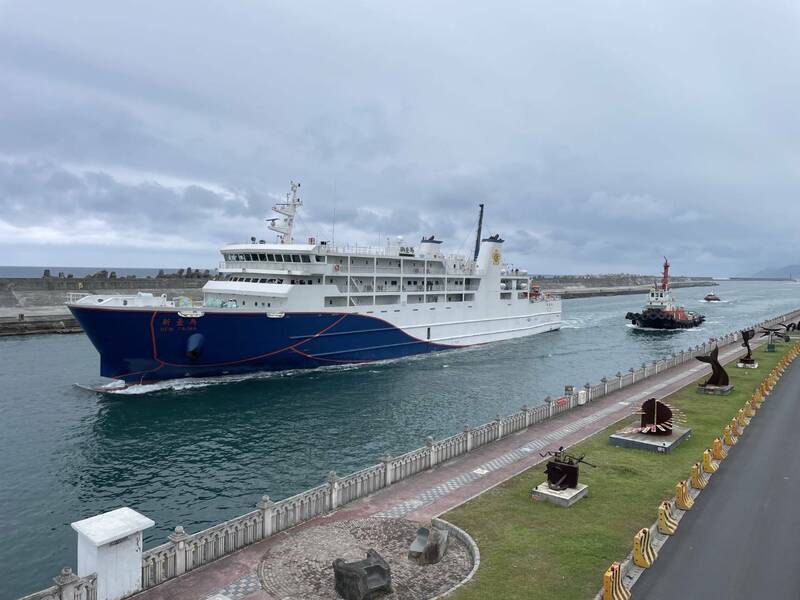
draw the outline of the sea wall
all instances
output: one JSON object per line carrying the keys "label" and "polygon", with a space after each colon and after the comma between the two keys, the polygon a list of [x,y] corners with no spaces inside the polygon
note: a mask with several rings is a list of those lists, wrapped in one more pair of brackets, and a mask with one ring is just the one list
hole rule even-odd
{"label": "sea wall", "polygon": [[[322,484],[277,502],[264,495],[254,510],[196,533],[188,534],[178,525],[165,543],[145,551],[142,555],[142,589],[148,589],[229,555],[245,547],[342,507],[401,481],[460,457],[481,447],[572,410],[585,410],[596,400],[616,391],[694,360],[696,356],[707,354],[716,344],[721,347],[740,342],[741,334],[737,331],[669,355],[665,358],[621,371],[594,384],[587,383],[581,388],[556,398],[547,397],[535,407],[522,406],[522,410],[476,427],[465,427],[461,432],[441,440],[427,439],[425,445],[395,457],[386,454],[379,463],[340,478],[333,470]],[[23,600],[73,600],[74,596],[52,593],[51,589],[28,596]],[[798,318],[800,311],[795,311],[753,325],[753,327],[767,327]]]}

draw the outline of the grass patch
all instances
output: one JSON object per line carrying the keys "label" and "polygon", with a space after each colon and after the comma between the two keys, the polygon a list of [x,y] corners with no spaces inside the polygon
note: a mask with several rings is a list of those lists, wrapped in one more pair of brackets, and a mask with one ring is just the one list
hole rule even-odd
{"label": "grass patch", "polygon": [[619,422],[570,449],[576,454],[585,453],[588,461],[599,466],[596,470],[583,466],[580,481],[589,485],[589,495],[568,509],[530,499],[530,490],[545,479],[542,466],[534,467],[446,514],[444,518],[467,531],[477,541],[481,554],[481,564],[472,582],[454,594],[454,600],[514,599],[583,600],[593,597],[601,586],[603,573],[613,561],[623,559],[631,549],[633,536],[641,527],[648,527],[655,521],[658,503],[673,496],[676,481],[689,478],[690,466],[702,458],[702,453],[722,431],[768,373],[791,348],[789,344],[780,344],[776,353],[754,352],[760,365],[758,369],[737,369],[732,362],[727,370],[736,389],[728,396],[701,395],[693,383],[668,397],[666,401],[684,412],[692,436],[667,455],[610,446],[607,437],[623,425]]}

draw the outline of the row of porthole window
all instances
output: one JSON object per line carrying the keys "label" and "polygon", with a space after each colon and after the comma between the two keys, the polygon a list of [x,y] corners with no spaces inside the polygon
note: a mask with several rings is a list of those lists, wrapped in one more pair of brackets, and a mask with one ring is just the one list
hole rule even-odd
{"label": "row of porthole window", "polygon": [[[271,283],[282,284],[286,281],[281,278],[257,278],[234,276],[228,279],[229,281],[255,283]],[[313,285],[314,283],[312,279],[292,279],[288,281],[292,285]],[[317,278],[317,284],[321,284],[321,279]]]}

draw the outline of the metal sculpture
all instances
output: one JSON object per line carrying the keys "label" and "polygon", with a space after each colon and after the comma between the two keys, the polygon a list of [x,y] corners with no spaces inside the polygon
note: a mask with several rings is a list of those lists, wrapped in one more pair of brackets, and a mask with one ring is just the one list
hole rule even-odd
{"label": "metal sculpture", "polygon": [[703,384],[700,385],[703,387],[723,387],[729,385],[729,378],[726,372],[718,360],[719,347],[715,346],[708,356],[697,356],[696,358],[698,361],[710,364],[712,371],[711,377]]}
{"label": "metal sculpture", "polygon": [[566,452],[562,446],[558,451],[549,451],[543,454],[539,453],[541,457],[551,456],[552,458],[547,463],[545,470],[547,477],[547,483],[550,490],[560,491],[570,488],[577,488],[578,484],[579,468],[580,462],[596,469],[596,466],[584,460],[585,455],[575,456]]}
{"label": "metal sculpture", "polygon": [[640,426],[626,429],[624,433],[640,433],[649,435],[664,436],[668,436],[672,434],[674,426],[683,422],[683,415],[678,409],[674,408],[666,403],[655,398],[649,398],[643,402],[639,410],[635,414],[641,415]]}
{"label": "metal sculpture", "polygon": [[748,350],[746,356],[740,359],[739,363],[748,365],[756,363],[752,356],[752,350],[749,342],[755,335],[755,331],[752,329],[741,331],[743,341],[742,346]]}
{"label": "metal sculpture", "polygon": [[[788,342],[790,338],[788,334],[789,329],[787,328],[786,332],[781,332],[781,330],[777,328],[762,327],[761,337],[769,337],[768,344],[772,344],[776,337],[784,341]],[[785,327],[785,325],[781,324]]]}
{"label": "metal sculpture", "polygon": [[333,567],[335,578],[335,591],[343,598],[347,600],[370,600],[373,596],[373,592],[380,591],[392,592],[391,571],[387,562],[373,549],[368,549],[366,559],[349,563],[340,558],[333,561]]}

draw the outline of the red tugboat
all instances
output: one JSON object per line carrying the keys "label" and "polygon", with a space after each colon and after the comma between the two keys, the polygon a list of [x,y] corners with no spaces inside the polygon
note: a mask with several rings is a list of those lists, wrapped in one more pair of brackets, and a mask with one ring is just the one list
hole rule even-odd
{"label": "red tugboat", "polygon": [[702,315],[686,310],[682,307],[675,305],[669,285],[669,263],[665,256],[661,282],[656,282],[650,292],[648,301],[641,313],[628,312],[625,318],[631,321],[636,327],[655,329],[682,329],[694,327],[700,325],[706,318]]}

